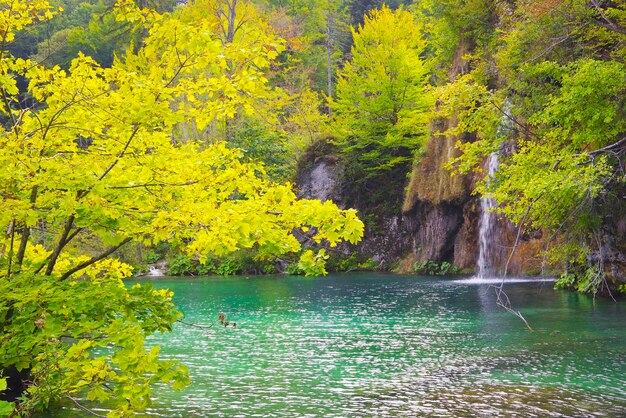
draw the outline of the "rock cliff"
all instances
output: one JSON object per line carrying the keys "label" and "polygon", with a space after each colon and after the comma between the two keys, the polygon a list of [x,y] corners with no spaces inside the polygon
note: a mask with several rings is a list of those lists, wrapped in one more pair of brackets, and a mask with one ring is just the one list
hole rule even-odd
{"label": "rock cliff", "polygon": [[[471,193],[483,174],[453,175],[442,166],[458,152],[455,147],[456,140],[472,140],[468,138],[443,137],[438,134],[447,122],[439,121],[431,127],[432,134],[425,151],[414,168],[407,186],[401,214],[394,216],[384,216],[372,225],[368,223],[363,241],[353,249],[401,272],[411,272],[413,263],[431,260],[440,263],[446,261],[467,272],[474,271],[478,254],[478,235],[480,212],[479,197]],[[343,168],[338,158],[331,153],[316,157],[312,156],[301,166],[296,181],[302,197],[333,201],[343,207],[351,206],[342,192],[341,175]],[[542,259],[538,256],[542,246],[541,232],[530,235],[522,234],[509,263],[508,271],[512,274],[529,273],[534,274],[539,273],[542,267]],[[497,232],[493,263],[497,270],[503,271],[517,237],[517,229],[510,223],[499,219],[496,226]]]}

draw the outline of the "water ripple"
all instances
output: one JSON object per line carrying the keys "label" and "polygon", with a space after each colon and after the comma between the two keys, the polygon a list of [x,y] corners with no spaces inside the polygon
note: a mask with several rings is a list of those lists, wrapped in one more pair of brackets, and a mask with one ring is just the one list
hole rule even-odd
{"label": "water ripple", "polygon": [[626,332],[624,304],[591,303],[583,297],[555,291],[541,283],[506,283],[511,302],[524,313],[537,332],[529,333],[518,319],[498,308],[491,288],[457,280],[365,275],[343,276],[321,279],[284,278],[181,280],[155,280],[157,287],[171,287],[188,321],[205,322],[223,312],[238,324],[237,329],[221,328],[207,332],[178,325],[172,334],[154,337],[152,343],[163,345],[162,351],[188,365],[194,384],[180,394],[157,388],[155,403],[145,416],[190,417],[223,416],[262,417],[461,416],[508,417],[617,417],[626,416]]}

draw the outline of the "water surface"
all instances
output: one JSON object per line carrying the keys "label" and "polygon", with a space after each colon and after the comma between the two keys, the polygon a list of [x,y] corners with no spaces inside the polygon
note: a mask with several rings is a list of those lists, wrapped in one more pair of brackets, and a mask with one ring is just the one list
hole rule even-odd
{"label": "water surface", "polygon": [[176,303],[185,314],[185,321],[205,324],[215,320],[220,312],[237,324],[237,329],[218,327],[208,331],[177,324],[173,333],[150,340],[163,346],[162,353],[172,355],[189,366],[194,384],[181,394],[158,388],[150,415],[173,417],[236,416],[550,416],[626,416],[626,305],[552,289],[552,282],[513,282],[504,285],[515,309],[520,310],[535,331],[529,332],[522,321],[497,306],[493,285],[449,278],[434,279],[421,277],[362,274],[319,278],[285,277],[150,279],[156,287],[174,290]]}

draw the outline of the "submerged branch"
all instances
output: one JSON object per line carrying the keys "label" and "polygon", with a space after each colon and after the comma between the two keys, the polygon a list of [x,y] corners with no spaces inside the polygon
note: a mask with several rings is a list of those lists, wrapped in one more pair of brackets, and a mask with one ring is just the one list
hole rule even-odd
{"label": "submerged branch", "polygon": [[73,404],[80,409],[88,413],[93,416],[104,418],[107,416],[99,414],[83,405],[75,398],[69,395],[65,395],[65,396],[68,400],[72,401]]}

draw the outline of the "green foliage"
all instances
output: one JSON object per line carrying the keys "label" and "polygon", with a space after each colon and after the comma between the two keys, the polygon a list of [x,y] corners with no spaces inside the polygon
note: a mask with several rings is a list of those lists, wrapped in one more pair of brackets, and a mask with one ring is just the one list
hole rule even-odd
{"label": "green foliage", "polygon": [[604,272],[595,267],[589,267],[591,268],[581,269],[577,273],[567,272],[563,273],[555,283],[555,288],[560,289],[571,289],[581,293],[589,293],[594,294],[598,293],[606,278],[604,276]]}
{"label": "green foliage", "polygon": [[176,276],[192,274],[197,271],[197,267],[192,266],[192,259],[188,256],[184,254],[180,254],[173,259],[169,264],[168,274]]}
{"label": "green foliage", "polygon": [[242,250],[222,257],[209,257],[203,262],[184,254],[178,254],[170,261],[168,274],[176,276],[203,276],[210,275],[229,276],[239,274],[271,274],[276,272],[275,264],[272,258],[263,258],[256,256],[255,252]]}
{"label": "green foliage", "polygon": [[329,257],[326,253],[324,249],[320,249],[317,253],[311,250],[307,250],[303,252],[297,265],[300,271],[304,271],[306,276],[321,276],[327,274],[325,267],[325,260]]}
{"label": "green foliage", "polygon": [[577,280],[577,276],[574,274],[565,272],[560,275],[559,279],[555,281],[555,288],[560,289],[569,289],[573,288]]}
{"label": "green foliage", "polygon": [[349,254],[345,254],[341,252],[329,252],[329,258],[326,264],[328,271],[335,272],[348,272],[358,270],[363,270],[370,271],[377,270],[380,266],[380,264],[371,258],[365,256],[357,252],[353,252]]}
{"label": "green foliage", "polygon": [[[357,31],[353,31],[354,45],[352,49],[352,58],[339,73],[337,88],[337,99],[330,104],[336,115],[336,127],[339,137],[336,142],[344,161],[346,190],[350,190],[368,204],[385,202],[390,195],[401,195],[407,172],[415,152],[422,144],[426,135],[427,120],[426,113],[432,103],[426,89],[429,64],[421,56],[427,45],[422,36],[421,27],[413,14],[401,8],[394,12],[386,7],[370,13]],[[371,196],[378,191],[381,196]]]}
{"label": "green foliage", "polygon": [[420,263],[414,263],[413,268],[414,272],[420,274],[432,276],[436,275],[440,275],[457,274],[459,271],[458,267],[454,266],[450,262],[446,261],[439,263],[433,260],[427,260]]}
{"label": "green foliage", "polygon": [[[14,57],[7,50],[0,53],[0,87],[4,125],[0,127],[0,194],[2,200],[0,252],[0,371],[13,367],[29,375],[29,383],[16,413],[24,416],[57,400],[82,398],[106,404],[112,417],[129,416],[150,406],[150,384],[163,383],[181,390],[189,381],[185,367],[159,356],[159,347],[147,349],[144,339],[155,332],[167,332],[181,315],[171,302],[172,293],[143,286],[124,287],[123,279],[131,275],[132,267],[112,257],[115,251],[133,241],[149,247],[167,241],[203,266],[212,256],[220,257],[219,272],[229,274],[242,268],[237,260],[224,261],[227,255],[240,250],[255,250],[262,259],[300,252],[301,245],[292,231],[311,228],[314,241],[332,246],[342,241],[357,242],[364,229],[354,210],[342,210],[330,202],[297,199],[290,185],[268,181],[262,165],[242,161],[242,153],[219,141],[194,142],[175,136],[182,124],[191,123],[200,131],[210,125],[227,124],[237,113],[254,115],[257,98],[270,91],[264,75],[283,48],[283,42],[260,26],[253,33],[254,40],[246,44],[243,34],[225,46],[219,39],[220,14],[207,13],[207,4],[198,1],[180,8],[172,15],[138,8],[132,0],[118,1],[112,11],[116,22],[127,23],[148,34],[140,48],[130,49],[107,68],[81,53],[65,70]],[[0,0],[1,46],[11,45],[19,29],[52,19],[55,13],[45,0]],[[324,252],[317,255],[303,253],[301,267],[309,274],[323,274]],[[45,226],[46,247],[39,245],[34,229]],[[186,260],[180,259],[178,269],[187,268]]]}
{"label": "green foliage", "polygon": [[0,321],[3,331],[0,347],[0,365],[14,365],[18,370],[29,369],[33,384],[28,387],[25,401],[18,405],[21,411],[46,408],[51,400],[83,394],[90,400],[104,401],[113,406],[119,406],[118,412],[124,414],[134,409],[143,409],[149,405],[150,385],[157,382],[169,383],[176,389],[182,389],[189,381],[185,367],[174,361],[158,359],[158,346],[149,351],[144,348],[144,338],[153,333],[170,331],[174,321],[181,316],[171,301],[172,294],[166,290],[154,290],[148,285],[137,285],[128,290],[120,280],[131,272],[123,264],[112,262],[102,262],[89,269],[81,278],[55,282],[45,275],[15,275],[9,280],[2,280],[0,290],[4,296],[0,311]]}
{"label": "green foliage", "polygon": [[[426,38],[428,42],[427,55],[437,58],[434,64],[434,77],[444,82],[449,82],[449,71],[451,66],[455,67],[461,64],[459,54],[474,54],[478,56],[489,54],[494,40],[498,34],[496,29],[497,13],[507,6],[505,1],[496,3],[486,0],[470,0],[461,2],[454,0],[423,0],[414,3],[415,12],[422,22]],[[452,70],[458,71],[459,67]]]}
{"label": "green foliage", "polygon": [[289,263],[285,268],[285,272],[289,275],[304,275],[304,272],[297,263]]}
{"label": "green foliage", "polygon": [[[15,404],[11,402],[0,400],[0,417],[7,417],[11,416],[15,408]],[[0,394],[7,389],[7,385],[6,378],[2,378],[0,374]]]}
{"label": "green foliage", "polygon": [[[335,69],[340,67],[350,44],[350,35],[348,9],[348,0],[266,0],[266,2],[277,8],[276,14],[280,15],[282,11],[286,12],[291,19],[288,25],[282,25],[281,32],[292,34],[286,37],[289,44],[290,55],[286,60],[287,64],[294,69],[293,76],[282,74],[286,79],[295,77],[301,81],[311,84],[316,91],[323,91],[330,96],[335,83]],[[328,91],[330,81],[332,90]]]}
{"label": "green foliage", "polygon": [[227,257],[220,262],[215,271],[215,274],[225,276],[234,275],[242,271],[243,265],[240,260],[231,257]]}
{"label": "green foliage", "polygon": [[229,141],[232,146],[243,150],[246,160],[257,162],[262,162],[270,179],[277,181],[285,181],[292,177],[292,160],[290,157],[291,153],[287,150],[287,138],[279,132],[266,125],[254,120],[245,120],[237,124],[233,138]]}
{"label": "green foliage", "polygon": [[145,255],[145,261],[150,264],[153,264],[157,262],[161,259],[161,255],[157,252],[153,250],[149,250]]}
{"label": "green foliage", "polygon": [[[500,149],[500,165],[494,181],[484,182],[477,187],[476,193],[492,195],[499,204],[497,210],[525,230],[542,229],[552,242],[547,243],[553,248],[551,260],[578,267],[586,264],[584,273],[561,279],[562,286],[573,286],[582,291],[598,291],[604,281],[602,241],[607,222],[620,207],[617,190],[624,186],[624,158],[626,130],[626,112],[623,99],[626,85],[626,69],[622,55],[617,59],[616,51],[623,51],[623,37],[616,28],[624,22],[624,5],[578,1],[568,2],[550,1],[540,3],[500,4],[494,9],[501,16],[498,40],[484,45],[485,49],[469,58],[472,70],[437,89],[438,106],[437,115],[458,122],[444,133],[451,135],[473,133],[476,140],[458,143],[462,156],[451,160],[449,167],[458,172],[481,171],[481,165],[487,155]],[[613,31],[597,23],[611,21]],[[575,253],[591,256],[576,257]]]}
{"label": "green foliage", "polygon": [[[115,55],[122,55],[131,44],[140,44],[144,35],[142,27],[133,22],[118,19],[113,6],[116,2],[112,0],[91,0],[87,1],[71,0],[58,0],[53,2],[55,6],[63,8],[64,13],[58,14],[43,26],[27,28],[29,47],[23,42],[19,42],[10,48],[15,55],[25,58],[30,57],[35,61],[43,63],[50,68],[57,65],[67,69],[75,58],[81,53],[92,57],[103,66],[107,67],[111,66]],[[159,12],[171,11],[175,2],[168,0],[162,1],[150,1],[148,7]]]}

